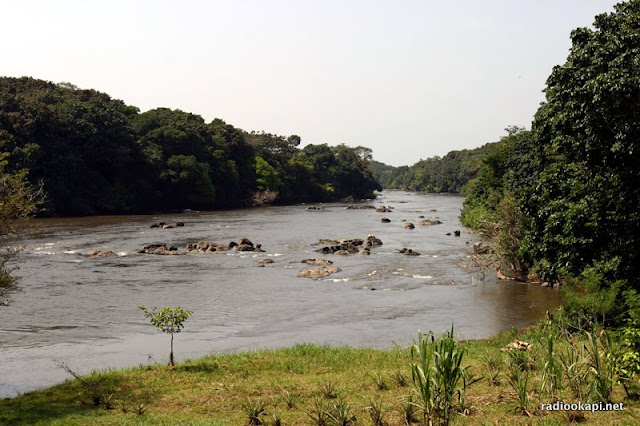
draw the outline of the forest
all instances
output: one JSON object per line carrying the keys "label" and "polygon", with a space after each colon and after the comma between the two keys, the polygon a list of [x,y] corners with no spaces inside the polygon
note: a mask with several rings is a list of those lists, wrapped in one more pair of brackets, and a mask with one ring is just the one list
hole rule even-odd
{"label": "forest", "polygon": [[39,215],[64,216],[243,207],[268,203],[279,204],[330,201],[351,197],[355,199],[374,197],[373,191],[381,188],[374,178],[370,166],[371,150],[361,147],[308,145],[300,150],[300,137],[293,135],[286,137],[263,132],[248,132],[216,119],[207,124],[201,116],[183,111],[160,108],[141,113],[139,109],[95,90],[82,90],[69,83],[54,83],[27,77],[19,78],[0,78],[0,150],[3,154],[3,172],[9,174],[24,173],[33,187],[41,188],[45,195]]}
{"label": "forest", "polygon": [[594,324],[640,326],[640,302],[638,277],[640,270],[640,89],[640,1],[617,4],[615,13],[597,15],[593,29],[579,28],[571,33],[572,46],[566,63],[554,67],[545,87],[546,100],[537,111],[530,130],[511,129],[494,152],[484,158],[479,173],[468,185],[462,220],[466,225],[479,228],[497,241],[497,253],[501,256],[502,268],[520,279],[532,278],[561,284],[565,302],[564,310],[575,320],[577,328],[589,328]]}
{"label": "forest", "polygon": [[502,142],[490,142],[478,148],[465,150],[454,150],[441,157],[436,156],[421,160],[410,166],[393,167],[373,160],[372,165],[375,177],[385,189],[400,189],[410,191],[437,193],[449,192],[454,193],[464,193],[465,185],[478,174],[484,157],[495,150]]}

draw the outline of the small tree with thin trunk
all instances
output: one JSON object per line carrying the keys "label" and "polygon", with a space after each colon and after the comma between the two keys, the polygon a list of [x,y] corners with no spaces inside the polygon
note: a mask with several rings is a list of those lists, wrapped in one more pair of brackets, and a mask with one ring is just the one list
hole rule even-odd
{"label": "small tree with thin trunk", "polygon": [[171,342],[168,367],[172,369],[174,368],[174,358],[173,347],[174,335],[180,332],[184,327],[184,323],[193,313],[193,311],[184,309],[180,307],[174,308],[163,308],[161,309],[154,307],[150,310],[141,305],[138,309],[142,310],[147,318],[150,318],[150,323],[163,332],[171,335]]}

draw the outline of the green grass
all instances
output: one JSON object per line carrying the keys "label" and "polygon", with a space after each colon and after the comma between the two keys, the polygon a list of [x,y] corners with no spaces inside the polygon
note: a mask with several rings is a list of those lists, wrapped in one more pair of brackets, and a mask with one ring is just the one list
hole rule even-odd
{"label": "green grass", "polygon": [[[265,424],[273,424],[276,418],[284,425],[313,424],[313,414],[319,409],[326,409],[336,418],[351,419],[354,415],[360,425],[372,424],[372,406],[379,407],[381,412],[376,414],[388,425],[402,425],[407,396],[412,393],[415,402],[420,398],[412,391],[410,348],[386,350],[339,348],[304,344],[285,349],[211,356],[178,364],[174,371],[160,365],[97,373],[82,378],[89,386],[77,380],[69,381],[51,388],[0,401],[0,424],[107,425],[165,424],[170,425],[243,425],[248,423],[249,404],[264,403],[266,412],[258,418]],[[531,352],[532,368],[528,370],[532,417],[522,415],[518,408],[518,397],[506,379],[492,385],[486,379],[472,385],[465,395],[466,413],[456,413],[453,424],[538,424],[543,425],[566,424],[569,414],[536,412],[540,402],[550,402],[538,393],[546,348],[535,345]],[[489,340],[462,342],[466,353],[463,364],[476,376],[488,376],[486,359],[514,338],[516,333],[503,333]],[[615,386],[612,398],[614,402],[625,402],[625,412],[584,413],[589,424],[637,424],[640,417],[640,403],[626,399],[621,387]],[[95,387],[111,397],[112,409],[105,409],[104,404],[94,404]],[[561,400],[568,402],[576,401],[568,387],[559,394]],[[401,371],[409,381],[401,386],[393,379]],[[334,387],[338,397],[326,398],[327,383]],[[381,390],[375,376],[384,377],[387,389]],[[517,338],[533,342],[535,338],[525,333]]]}

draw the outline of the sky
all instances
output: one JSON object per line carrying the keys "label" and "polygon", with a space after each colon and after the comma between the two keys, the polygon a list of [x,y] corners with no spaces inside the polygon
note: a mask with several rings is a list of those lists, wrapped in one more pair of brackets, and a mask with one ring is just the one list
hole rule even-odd
{"label": "sky", "polygon": [[393,165],[410,165],[419,160],[455,150],[474,148],[503,137],[507,126],[529,127],[535,112],[544,99],[543,88],[553,66],[564,63],[569,52],[571,30],[592,25],[596,14],[613,11],[614,0],[460,0],[456,1],[410,0],[295,0],[70,1],[0,0],[0,76],[27,76],[57,82],[69,82],[81,88],[99,90],[145,111],[161,106],[200,114],[207,122],[217,117],[239,128],[285,135],[298,134],[303,144],[316,143],[359,145],[372,148],[374,159]]}

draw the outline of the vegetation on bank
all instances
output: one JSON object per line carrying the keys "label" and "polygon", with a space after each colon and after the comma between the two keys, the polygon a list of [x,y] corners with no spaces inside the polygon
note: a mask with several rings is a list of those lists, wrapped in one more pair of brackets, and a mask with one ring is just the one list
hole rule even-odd
{"label": "vegetation on bank", "polygon": [[[307,424],[311,425],[356,424],[389,425],[423,424],[425,419],[433,424],[562,424],[587,420],[591,424],[637,424],[640,414],[638,376],[627,376],[624,367],[630,356],[638,356],[638,349],[626,346],[625,335],[602,332],[574,332],[558,315],[552,324],[546,321],[525,332],[506,332],[486,341],[457,342],[446,334],[432,341],[428,335],[412,349],[397,347],[391,350],[340,348],[302,344],[284,349],[211,356],[178,364],[174,369],[157,364],[117,371],[97,372],[51,388],[0,401],[0,422],[4,424],[203,424],[228,425],[255,424],[276,425]],[[624,411],[543,411],[540,404],[552,404],[557,401],[572,403],[623,403]]]}
{"label": "vegetation on bank", "polygon": [[0,78],[0,152],[8,154],[5,172],[14,173],[28,169],[30,182],[35,185],[41,183],[47,196],[43,214],[55,216],[145,212],[162,210],[211,209],[249,206],[262,203],[282,203],[331,201],[347,197],[370,198],[378,187],[369,165],[371,150],[360,147],[309,145],[300,150],[300,138],[295,135],[285,137],[262,132],[247,132],[217,119],[207,124],[201,116],[177,110],[158,108],[142,113],[136,108],[95,90],[81,90],[68,83],[57,84],[26,77],[22,78]]}
{"label": "vegetation on bank", "polygon": [[565,308],[584,328],[598,322],[613,327],[640,323],[640,251],[640,102],[640,26],[640,0],[617,4],[614,13],[600,15],[595,18],[594,29],[580,28],[572,32],[572,48],[565,64],[555,67],[547,82],[546,101],[537,112],[531,130],[512,129],[495,152],[485,158],[479,174],[469,185],[461,220],[467,225],[481,228],[497,239],[497,251],[502,257],[502,269],[522,278],[532,274],[546,281],[564,283]]}
{"label": "vegetation on bank", "polygon": [[431,192],[440,193],[445,192],[458,193],[462,192],[466,184],[477,175],[482,165],[483,158],[492,152],[501,143],[488,143],[478,148],[466,150],[454,150],[442,157],[435,156],[418,162],[411,166],[394,167],[372,160],[373,175],[384,189],[399,189],[422,192]]}
{"label": "vegetation on bank", "polygon": [[[40,188],[32,186],[27,179],[28,172],[24,169],[13,172],[7,172],[7,163],[6,154],[0,154],[0,244],[6,244],[15,231],[16,224],[28,218],[36,212],[42,200],[42,193]],[[17,249],[10,247],[1,247],[0,252],[0,306],[10,303],[4,298],[15,286],[17,278],[10,273],[15,269],[10,267],[6,264],[17,255]]]}

